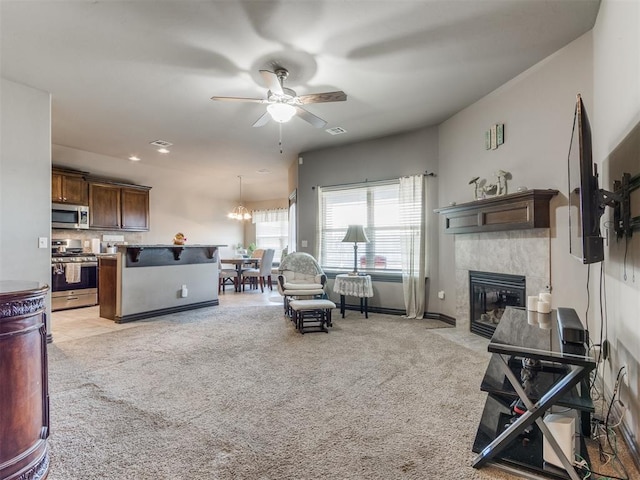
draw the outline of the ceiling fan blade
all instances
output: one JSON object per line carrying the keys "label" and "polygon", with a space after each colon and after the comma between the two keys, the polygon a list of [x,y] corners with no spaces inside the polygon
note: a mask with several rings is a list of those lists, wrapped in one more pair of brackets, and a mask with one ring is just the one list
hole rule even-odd
{"label": "ceiling fan blade", "polygon": [[265,83],[270,91],[275,94],[280,95],[284,95],[279,79],[275,73],[267,70],[259,70],[260,73]]}
{"label": "ceiling fan blade", "polygon": [[268,123],[271,117],[269,113],[265,112],[262,116],[257,119],[252,126],[253,127],[259,127],[263,126]]}
{"label": "ceiling fan blade", "polygon": [[296,112],[298,116],[312,125],[317,128],[323,128],[327,123],[326,121],[308,111],[300,106],[296,106]]}
{"label": "ceiling fan blade", "polygon": [[268,100],[256,98],[234,97],[230,97],[214,96],[210,100],[220,101],[243,102],[262,103],[266,103],[267,101]]}
{"label": "ceiling fan blade", "polygon": [[347,95],[342,91],[336,91],[332,92],[327,92],[312,94],[298,96],[298,100],[303,104],[305,104],[345,101],[347,100]]}

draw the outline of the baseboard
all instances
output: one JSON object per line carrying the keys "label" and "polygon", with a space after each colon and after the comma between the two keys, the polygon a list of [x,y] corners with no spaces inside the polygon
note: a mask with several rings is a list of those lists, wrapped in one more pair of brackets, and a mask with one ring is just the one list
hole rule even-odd
{"label": "baseboard", "polygon": [[444,322],[453,326],[456,326],[456,319],[447,315],[439,313],[427,313],[429,312],[425,313],[424,318],[436,319]]}
{"label": "baseboard", "polygon": [[[371,306],[369,304],[368,309],[369,313],[376,313],[400,316],[407,314],[405,309],[399,309]],[[456,319],[453,317],[438,313],[426,312],[425,313],[422,318],[434,319],[442,321],[453,326],[457,325],[456,324]],[[360,311],[360,303],[356,304],[345,304],[345,309],[347,310]]]}
{"label": "baseboard", "polygon": [[127,315],[121,317],[115,316],[115,323],[126,323],[139,320],[174,313],[219,305],[219,299],[212,300],[181,306],[171,307],[150,311]]}

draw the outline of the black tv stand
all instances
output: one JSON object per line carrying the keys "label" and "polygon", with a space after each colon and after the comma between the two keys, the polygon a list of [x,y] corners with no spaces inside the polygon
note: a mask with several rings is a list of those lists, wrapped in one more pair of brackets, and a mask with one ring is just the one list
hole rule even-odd
{"label": "black tv stand", "polygon": [[[594,359],[586,356],[584,346],[572,345],[572,353],[564,352],[558,329],[558,316],[555,310],[550,314],[540,314],[516,307],[507,307],[488,347],[489,352],[493,353],[481,385],[481,390],[489,393],[472,450],[479,454],[473,462],[475,469],[490,463],[510,471],[514,470],[555,479],[581,480],[582,476],[578,474],[573,466],[574,459],[567,459],[551,435],[543,420],[544,414],[554,406],[568,408],[576,417],[576,424],[587,436],[590,428],[590,415],[594,410],[588,387],[588,375],[596,366]],[[545,463],[543,459],[543,440],[546,436],[565,468],[561,469]],[[588,461],[588,456],[583,435],[576,435],[576,453]]]}

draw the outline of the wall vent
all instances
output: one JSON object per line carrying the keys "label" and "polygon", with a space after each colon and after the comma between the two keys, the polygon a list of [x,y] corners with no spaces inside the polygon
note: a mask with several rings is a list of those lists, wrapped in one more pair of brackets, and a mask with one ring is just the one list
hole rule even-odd
{"label": "wall vent", "polygon": [[158,147],[164,148],[174,145],[170,142],[169,142],[161,140],[156,140],[149,143],[152,145]]}
{"label": "wall vent", "polygon": [[347,132],[343,127],[334,127],[324,130],[328,133],[332,135],[336,135],[343,134]]}

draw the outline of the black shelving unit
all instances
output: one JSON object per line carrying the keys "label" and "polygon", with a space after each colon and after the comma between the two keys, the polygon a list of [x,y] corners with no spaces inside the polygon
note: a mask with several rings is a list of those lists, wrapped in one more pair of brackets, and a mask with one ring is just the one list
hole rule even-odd
{"label": "black shelving unit", "polygon": [[[488,463],[511,470],[554,479],[581,479],[575,470],[571,474],[566,470],[545,463],[543,459],[543,432],[540,425],[544,414],[553,406],[562,407],[576,417],[577,434],[575,451],[585,460],[589,460],[584,437],[589,435],[590,414],[595,410],[588,389],[588,375],[595,367],[595,360],[584,355],[584,347],[576,349],[575,344],[569,348],[560,343],[558,334],[556,312],[539,317],[537,313],[528,312],[521,308],[508,307],[505,312],[491,340],[488,349],[493,354],[481,384],[481,390],[488,393],[483,413],[473,446],[473,451],[479,454],[473,464],[477,469]],[[524,406],[527,402],[533,403],[531,411]]]}

